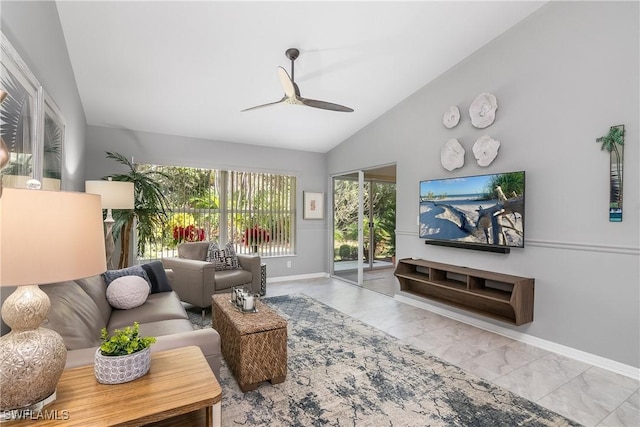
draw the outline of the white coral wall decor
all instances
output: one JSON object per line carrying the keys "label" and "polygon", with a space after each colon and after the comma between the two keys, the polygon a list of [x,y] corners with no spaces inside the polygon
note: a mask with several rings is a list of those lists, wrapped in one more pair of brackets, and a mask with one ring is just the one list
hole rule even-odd
{"label": "white coral wall decor", "polygon": [[449,129],[455,127],[459,123],[460,117],[460,112],[457,106],[450,106],[445,112],[443,116],[443,123],[445,127]]}
{"label": "white coral wall decor", "polygon": [[487,93],[482,93],[472,103],[469,108],[469,113],[471,120],[473,126],[477,128],[485,128],[489,126],[494,122],[496,111],[498,107],[496,98],[494,95]]}
{"label": "white coral wall decor", "polygon": [[464,164],[464,160],[465,150],[462,146],[457,139],[451,139],[447,141],[441,150],[441,163],[444,168],[449,171],[462,167]]}
{"label": "white coral wall decor", "polygon": [[485,167],[491,164],[493,160],[497,157],[499,146],[500,148],[500,142],[492,138],[487,135],[484,135],[477,139],[472,149],[473,152],[479,166]]}

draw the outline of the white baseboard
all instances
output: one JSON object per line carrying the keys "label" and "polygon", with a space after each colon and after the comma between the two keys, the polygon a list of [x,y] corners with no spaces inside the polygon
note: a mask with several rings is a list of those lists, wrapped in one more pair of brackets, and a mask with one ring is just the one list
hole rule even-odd
{"label": "white baseboard", "polygon": [[319,273],[314,273],[299,275],[282,276],[278,277],[273,277],[267,278],[267,283],[278,282],[292,281],[309,279],[322,278],[327,278],[331,276],[325,272],[317,272]]}
{"label": "white baseboard", "polygon": [[430,303],[423,299],[418,299],[401,293],[395,293],[394,299],[401,302],[421,308],[426,309],[433,312],[476,327],[528,344],[607,370],[638,380],[640,377],[640,368],[638,368],[595,355],[573,348],[507,328],[459,313],[447,310],[439,306]]}

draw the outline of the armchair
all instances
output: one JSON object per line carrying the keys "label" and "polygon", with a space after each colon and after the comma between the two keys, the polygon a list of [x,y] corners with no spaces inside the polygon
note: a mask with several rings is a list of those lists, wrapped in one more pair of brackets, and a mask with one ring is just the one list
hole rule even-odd
{"label": "armchair", "polygon": [[189,242],[181,243],[178,247],[178,257],[163,258],[162,262],[165,269],[172,269],[174,274],[173,289],[183,301],[203,309],[211,305],[211,298],[214,293],[230,292],[232,287],[244,285],[250,288],[253,293],[258,293],[260,289],[261,273],[261,261],[260,256],[237,254],[240,270],[215,270],[215,264],[205,261],[209,242],[203,242]]}

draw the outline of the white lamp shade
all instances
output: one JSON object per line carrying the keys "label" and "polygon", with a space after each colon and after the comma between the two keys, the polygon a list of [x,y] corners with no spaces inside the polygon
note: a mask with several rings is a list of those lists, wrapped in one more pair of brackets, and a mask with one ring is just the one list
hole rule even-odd
{"label": "white lamp shade", "polygon": [[85,181],[85,188],[87,193],[102,195],[102,209],[134,209],[134,184],[130,182],[99,180]]}
{"label": "white lamp shade", "polygon": [[102,273],[106,270],[105,243],[103,232],[103,221],[100,197],[96,195],[83,193],[5,188],[0,199],[0,286],[12,286],[53,283],[87,277]]}

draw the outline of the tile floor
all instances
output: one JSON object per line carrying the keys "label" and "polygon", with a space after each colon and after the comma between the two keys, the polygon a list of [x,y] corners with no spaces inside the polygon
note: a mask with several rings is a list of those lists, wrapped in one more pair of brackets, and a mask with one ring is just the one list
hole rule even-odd
{"label": "tile floor", "polygon": [[339,280],[326,278],[291,282],[268,283],[266,296],[303,293],[464,369],[586,426],[611,427],[640,427],[640,381],[623,376],[477,328],[413,306],[396,301],[388,295],[346,283]]}

